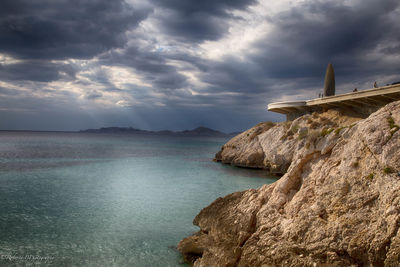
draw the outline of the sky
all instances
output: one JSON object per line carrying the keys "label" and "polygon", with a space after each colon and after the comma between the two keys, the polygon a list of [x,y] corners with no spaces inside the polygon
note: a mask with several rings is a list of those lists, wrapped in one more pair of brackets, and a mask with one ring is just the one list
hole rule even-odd
{"label": "sky", "polygon": [[282,121],[284,116],[266,111],[266,105],[271,102],[316,98],[322,90],[327,63],[332,63],[335,68],[337,93],[351,92],[356,86],[359,90],[371,88],[375,80],[380,85],[400,81],[400,0],[307,0],[303,1],[285,0],[276,1],[264,0],[20,0],[2,0],[0,12],[0,130],[74,130],[112,126],[131,127],[149,130],[181,130],[204,126],[226,132],[245,130],[262,121]]}

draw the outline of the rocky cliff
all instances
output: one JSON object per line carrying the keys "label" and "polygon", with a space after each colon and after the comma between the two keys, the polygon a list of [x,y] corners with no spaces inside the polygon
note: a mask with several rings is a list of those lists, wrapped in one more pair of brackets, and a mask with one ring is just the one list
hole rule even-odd
{"label": "rocky cliff", "polygon": [[270,122],[261,123],[231,139],[228,143],[224,145],[216,155],[214,160],[241,167],[262,168],[267,170],[274,174],[284,174],[298,153],[302,154],[304,145],[309,150],[314,150],[318,141],[334,130],[337,132],[352,125],[362,118],[349,114],[344,114],[335,110],[329,110],[322,113],[314,113],[311,115],[305,115],[293,121],[284,122],[275,124]]}
{"label": "rocky cliff", "polygon": [[187,260],[193,262],[195,266],[400,266],[400,130],[400,102],[394,102],[384,107],[367,118],[360,120],[333,111],[301,117],[290,123],[280,123],[274,126],[270,124],[261,124],[243,133],[229,141],[217,155],[216,159],[242,166],[261,167],[273,171],[285,173],[278,182],[255,189],[234,193],[216,200],[197,215],[193,223],[201,228],[197,233],[181,241],[177,247]]}

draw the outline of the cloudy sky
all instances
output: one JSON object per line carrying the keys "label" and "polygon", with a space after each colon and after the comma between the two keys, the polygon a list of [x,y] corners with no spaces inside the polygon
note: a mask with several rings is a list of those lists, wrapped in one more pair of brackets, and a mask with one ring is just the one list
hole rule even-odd
{"label": "cloudy sky", "polygon": [[270,102],[317,97],[322,90],[324,74],[327,64],[332,61],[336,74],[337,92],[348,92],[355,88],[370,89],[375,79],[379,85],[400,81],[400,0],[282,0],[278,1],[262,0],[55,0],[2,0],[0,12],[0,129],[75,130],[108,126],[128,126],[151,130],[169,129],[173,130],[190,129],[201,125],[228,132],[243,130],[261,121],[284,120],[283,116],[266,111],[265,107]]}

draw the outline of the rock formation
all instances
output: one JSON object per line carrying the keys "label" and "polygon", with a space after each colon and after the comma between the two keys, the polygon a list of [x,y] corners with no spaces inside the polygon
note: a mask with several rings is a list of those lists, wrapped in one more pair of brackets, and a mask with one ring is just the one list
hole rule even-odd
{"label": "rock formation", "polygon": [[[400,132],[400,100],[387,105],[367,118],[354,123],[355,119],[331,112],[301,117],[289,124],[281,123],[274,126],[261,124],[232,139],[216,157],[223,161],[228,161],[243,165],[277,168],[287,173],[276,182],[259,188],[234,193],[216,200],[197,215],[193,223],[201,228],[197,233],[180,241],[178,248],[186,259],[198,267],[203,266],[400,266]],[[273,148],[278,151],[266,151]],[[313,123],[322,125],[317,127]]]}
{"label": "rock formation", "polygon": [[298,153],[302,153],[302,149],[305,145],[310,149],[314,148],[317,140],[335,129],[344,128],[349,126],[360,119],[359,117],[350,116],[331,109],[323,113],[314,113],[310,115],[305,115],[294,120],[275,124],[269,122],[261,123],[231,139],[228,143],[224,145],[221,149],[215,156],[215,160],[241,167],[262,168],[267,170],[274,174],[284,174],[290,165],[294,156]]}

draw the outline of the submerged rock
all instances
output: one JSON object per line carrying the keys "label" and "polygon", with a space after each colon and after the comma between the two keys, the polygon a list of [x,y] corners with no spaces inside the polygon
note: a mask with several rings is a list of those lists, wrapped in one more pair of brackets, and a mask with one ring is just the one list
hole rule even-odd
{"label": "submerged rock", "polygon": [[[177,247],[187,260],[193,262],[195,266],[398,266],[400,261],[400,178],[398,174],[400,170],[400,101],[388,105],[366,118],[353,124],[355,120],[331,113],[317,115],[319,119],[310,121],[311,115],[304,116],[287,125],[280,123],[268,129],[262,125],[256,126],[263,127],[262,132],[251,138],[251,134],[256,132],[256,127],[234,138],[227,144],[216,158],[223,161],[247,165],[274,168],[286,173],[281,179],[274,183],[260,188],[237,192],[216,200],[198,214],[193,223],[201,228],[199,232],[181,241]],[[310,137],[310,123],[321,123],[321,118],[329,118],[328,128],[316,127],[320,134]],[[260,152],[264,154],[253,161],[249,158],[251,152]],[[293,130],[294,124],[298,126],[298,130]],[[308,129],[306,137],[300,138]],[[288,130],[294,134],[288,136]]]}

